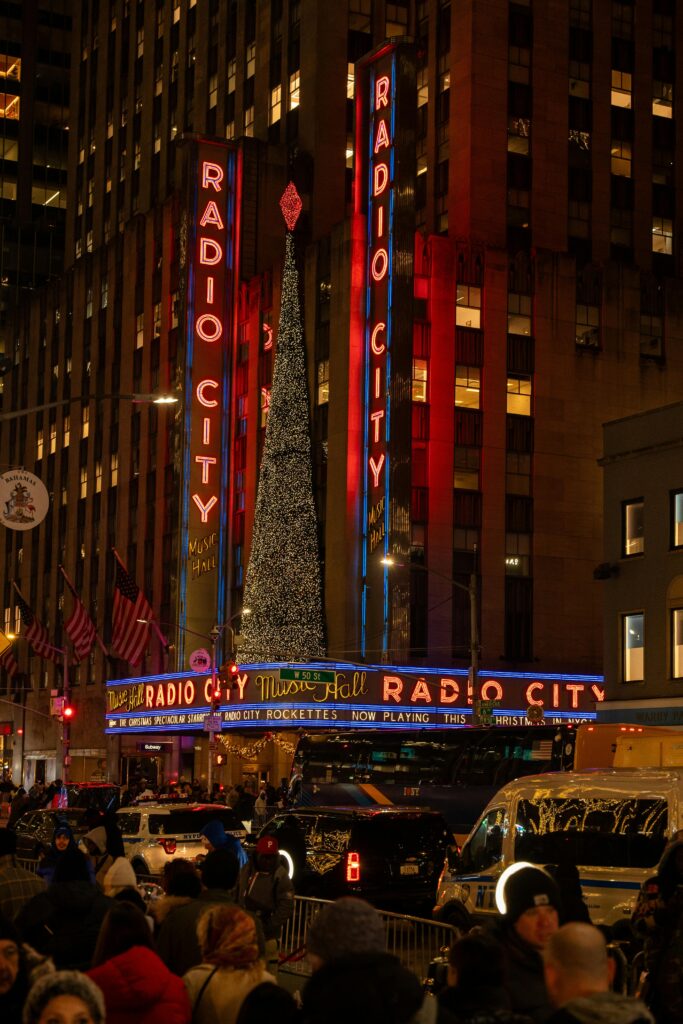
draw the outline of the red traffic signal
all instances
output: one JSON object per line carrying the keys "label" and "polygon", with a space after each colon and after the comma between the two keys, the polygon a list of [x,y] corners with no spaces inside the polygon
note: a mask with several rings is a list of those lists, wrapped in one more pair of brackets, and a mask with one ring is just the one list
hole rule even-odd
{"label": "red traffic signal", "polygon": [[68,719],[72,719],[75,714],[75,710],[73,706],[68,704],[65,704],[62,711],[63,718]]}
{"label": "red traffic signal", "polygon": [[235,660],[230,660],[228,667],[228,677],[229,683],[233,683],[237,681],[237,678],[239,674],[239,666]]}

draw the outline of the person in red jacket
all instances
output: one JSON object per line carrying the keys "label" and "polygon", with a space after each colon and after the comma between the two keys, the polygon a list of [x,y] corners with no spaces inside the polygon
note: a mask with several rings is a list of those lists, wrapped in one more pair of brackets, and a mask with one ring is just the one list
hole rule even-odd
{"label": "person in red jacket", "polygon": [[93,958],[93,966],[87,973],[103,992],[108,1024],[189,1024],[191,1017],[191,1006],[183,981],[168,970],[155,951],[149,924],[140,909],[123,901],[109,911],[103,922]]}

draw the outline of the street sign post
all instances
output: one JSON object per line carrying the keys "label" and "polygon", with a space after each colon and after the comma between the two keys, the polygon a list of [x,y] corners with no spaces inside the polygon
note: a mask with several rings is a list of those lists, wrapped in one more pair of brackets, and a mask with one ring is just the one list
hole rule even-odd
{"label": "street sign post", "polygon": [[203,731],[210,733],[219,733],[221,730],[221,714],[208,714],[204,717],[203,724]]}
{"label": "street sign post", "polygon": [[334,683],[336,675],[334,671],[324,670],[292,669],[280,669],[280,680],[291,681],[313,682]]}

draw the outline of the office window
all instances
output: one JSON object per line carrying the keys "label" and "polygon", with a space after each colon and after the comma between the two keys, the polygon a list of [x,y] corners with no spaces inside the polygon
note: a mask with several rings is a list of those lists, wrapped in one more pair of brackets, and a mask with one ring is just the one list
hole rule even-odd
{"label": "office window", "polygon": [[280,84],[271,89],[270,95],[269,118],[269,125],[274,124],[280,120],[281,116],[281,96],[282,90]]}
{"label": "office window", "polygon": [[632,103],[632,78],[631,73],[617,70],[612,70],[611,75],[611,105],[624,108],[631,109]]}
{"label": "office window", "polygon": [[325,359],[318,362],[317,367],[317,405],[327,404],[329,400],[329,360]]}
{"label": "office window", "polygon": [[574,237],[585,238],[589,237],[589,230],[591,210],[591,204],[588,202],[570,199],[568,205],[568,233]]}
{"label": "office window", "polygon": [[96,493],[100,493],[102,489],[102,464],[101,460],[97,460],[95,464],[95,489]]}
{"label": "office window", "polygon": [[418,109],[428,103],[428,69],[425,67],[417,69],[417,103]]}
{"label": "office window", "polygon": [[136,316],[136,350],[142,347],[144,343],[144,314],[142,312]]}
{"label": "office window", "polygon": [[671,613],[671,673],[672,677],[678,679],[683,678],[683,608],[674,608]]}
{"label": "office window", "polygon": [[86,466],[82,466],[80,469],[80,493],[79,491],[80,498],[86,498],[87,496],[88,473]]}
{"label": "office window", "polygon": [[218,86],[218,77],[217,73],[215,73],[209,77],[209,108],[213,108],[217,106]]}
{"label": "office window", "polygon": [[530,375],[524,375],[508,374],[507,381],[507,413],[516,415],[527,416],[531,415],[532,380]]}
{"label": "office window", "polygon": [[50,454],[54,454],[56,452],[57,442],[57,431],[56,422],[52,422],[50,425],[49,450]]}
{"label": "office window", "polygon": [[599,307],[591,305],[587,305],[578,303],[576,307],[576,314],[575,337],[576,345],[583,347],[595,348],[599,348],[600,339],[599,324]]}
{"label": "office window", "polygon": [[644,550],[644,504],[641,498],[623,503],[623,520],[622,524],[623,538],[623,555],[627,557],[642,554]]}
{"label": "office window", "polygon": [[480,448],[456,448],[454,458],[454,488],[468,490],[479,490],[479,480],[481,453]]}
{"label": "office window", "polygon": [[228,94],[234,93],[236,89],[236,83],[237,65],[236,60],[232,60],[228,63],[227,70],[227,90]]}
{"label": "office window", "polygon": [[643,681],[644,677],[644,614],[642,612],[622,615],[622,654],[623,682]]}
{"label": "office window", "polygon": [[530,566],[531,536],[525,533],[506,533],[505,556],[505,573],[509,576],[529,576]]}
{"label": "office window", "polygon": [[300,70],[296,70],[290,75],[289,84],[289,110],[292,110],[299,106],[300,100]]}
{"label": "office window", "polygon": [[673,548],[683,547],[683,490],[672,491],[670,496],[671,506],[671,529],[670,546]]}
{"label": "office window", "polygon": [[663,324],[662,317],[641,312],[640,323],[640,355],[658,358],[662,356],[663,350]]}
{"label": "office window", "polygon": [[43,457],[44,451],[44,433],[43,429],[38,429],[36,437],[36,460],[40,461]]}
{"label": "office window", "polygon": [[671,219],[659,217],[654,217],[652,228],[652,251],[656,253],[661,253],[670,255],[673,251],[673,223]]}
{"label": "office window", "polygon": [[531,495],[531,454],[516,452],[506,452],[506,493],[518,495]]}
{"label": "office window", "polygon": [[631,141],[613,139],[611,145],[611,173],[616,176],[631,177],[632,154]]}
{"label": "office window", "polygon": [[673,116],[673,84],[669,82],[653,81],[652,115],[671,119]]}
{"label": "office window", "polygon": [[84,439],[89,436],[89,409],[87,406],[82,409],[81,426],[81,438]]}
{"label": "office window", "polygon": [[480,329],[481,325],[481,288],[462,284],[458,284],[456,296],[456,326]]}
{"label": "office window", "polygon": [[244,133],[246,137],[253,137],[254,133],[254,105],[245,110],[244,115]]}
{"label": "office window", "polygon": [[481,393],[481,371],[479,367],[456,365],[455,388],[455,405],[465,408],[479,409]]}
{"label": "office window", "polygon": [[63,447],[68,447],[70,439],[70,415],[65,415],[63,419]]}
{"label": "office window", "polygon": [[414,402],[427,402],[428,372],[428,364],[426,359],[413,359],[412,368],[412,378],[411,397]]}
{"label": "office window", "polygon": [[110,458],[110,485],[113,487],[117,486],[118,482],[118,470],[119,460],[117,452],[112,452]]}
{"label": "office window", "polygon": [[527,295],[514,293],[509,293],[508,298],[508,334],[531,335],[531,297]]}
{"label": "office window", "polygon": [[255,42],[247,43],[246,58],[246,77],[249,78],[255,75],[255,53],[256,49]]}
{"label": "office window", "polygon": [[355,93],[355,65],[351,62],[347,62],[347,99],[354,99]]}

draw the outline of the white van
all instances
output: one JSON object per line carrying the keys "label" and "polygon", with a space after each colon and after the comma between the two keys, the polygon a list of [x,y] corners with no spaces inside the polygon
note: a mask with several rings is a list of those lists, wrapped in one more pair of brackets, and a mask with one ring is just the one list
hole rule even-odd
{"label": "white van", "polygon": [[470,914],[479,919],[496,914],[495,888],[502,871],[517,860],[542,865],[569,863],[578,866],[584,898],[594,924],[613,925],[630,917],[642,882],[654,873],[668,838],[683,826],[683,769],[638,768],[559,773],[531,776],[508,783],[490,802],[459,852],[443,870],[439,883],[434,917],[461,926]]}

